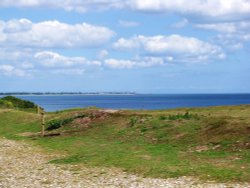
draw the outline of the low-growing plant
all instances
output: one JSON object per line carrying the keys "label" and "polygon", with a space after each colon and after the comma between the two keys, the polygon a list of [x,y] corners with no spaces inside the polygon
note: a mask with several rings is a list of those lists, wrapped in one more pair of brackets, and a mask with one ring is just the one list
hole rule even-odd
{"label": "low-growing plant", "polygon": [[85,114],[81,114],[79,115],[74,116],[74,119],[81,118],[83,118],[87,116]]}
{"label": "low-growing plant", "polygon": [[142,127],[140,131],[142,132],[146,132],[148,129],[146,127]]}
{"label": "low-growing plant", "polygon": [[131,127],[135,126],[136,122],[137,124],[138,118],[136,117],[131,117],[130,120],[130,125]]}
{"label": "low-growing plant", "polygon": [[194,114],[189,114],[191,113],[187,112],[183,114],[177,114],[165,116],[161,116],[160,115],[159,120],[177,120],[184,119],[188,120],[193,118],[197,119],[199,118],[198,115]]}
{"label": "low-growing plant", "polygon": [[161,115],[159,118],[159,120],[166,120],[167,118],[167,116],[165,116]]}

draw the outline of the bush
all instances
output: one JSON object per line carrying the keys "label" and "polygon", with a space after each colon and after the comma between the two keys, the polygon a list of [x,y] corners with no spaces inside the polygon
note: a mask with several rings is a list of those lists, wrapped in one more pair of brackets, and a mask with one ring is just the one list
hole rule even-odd
{"label": "bush", "polygon": [[5,106],[3,107],[8,107],[23,108],[36,108],[36,105],[32,102],[24,100],[11,96],[7,96],[0,99],[0,105]]}
{"label": "bush", "polygon": [[14,107],[13,103],[9,101],[5,101],[5,106],[9,108],[13,108]]}
{"label": "bush", "polygon": [[49,131],[50,130],[58,129],[59,128],[64,125],[65,125],[73,121],[75,119],[73,118],[68,118],[64,119],[55,119],[48,122],[47,125],[48,127],[45,129]]}
{"label": "bush", "polygon": [[52,120],[48,122],[47,125],[48,126],[46,130],[52,130],[60,128],[62,125],[62,121],[60,120]]}
{"label": "bush", "polygon": [[49,126],[45,129],[49,131],[50,130],[58,129],[58,128],[62,127],[62,126],[72,122],[74,120],[78,118],[83,118],[87,116],[84,114],[79,114],[72,117],[63,119],[54,119],[48,122],[47,121],[47,126]]}
{"label": "bush", "polygon": [[11,108],[15,107],[14,106],[13,103],[9,101],[5,101],[0,99],[0,107]]}

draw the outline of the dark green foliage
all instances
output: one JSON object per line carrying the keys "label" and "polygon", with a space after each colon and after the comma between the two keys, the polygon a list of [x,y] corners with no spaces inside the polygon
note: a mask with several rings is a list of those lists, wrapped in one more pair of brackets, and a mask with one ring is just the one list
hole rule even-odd
{"label": "dark green foliage", "polygon": [[62,119],[54,119],[48,122],[47,121],[47,126],[49,126],[45,129],[48,131],[57,129],[63,126],[64,125],[65,125],[72,122],[74,119],[81,118],[85,117],[87,115],[76,115],[76,116],[68,118]]}
{"label": "dark green foliage", "polygon": [[46,130],[52,130],[60,128],[60,127],[69,123],[73,121],[75,119],[73,118],[67,118],[65,119],[55,119],[48,122],[47,125],[48,126]]}
{"label": "dark green foliage", "polygon": [[12,107],[19,108],[23,108],[25,109],[30,108],[34,108],[37,106],[32,102],[24,100],[11,96],[7,96],[0,99],[0,106],[10,108],[14,108]]}
{"label": "dark green foliage", "polygon": [[52,130],[60,128],[62,125],[62,121],[60,120],[50,120],[52,121],[47,122],[47,126],[49,126],[45,129],[48,130]]}
{"label": "dark green foliage", "polygon": [[141,132],[146,132],[148,129],[146,127],[142,127],[141,130]]}
{"label": "dark green foliage", "polygon": [[82,115],[77,115],[72,118],[76,119],[79,118],[83,118],[87,116],[84,114]]}

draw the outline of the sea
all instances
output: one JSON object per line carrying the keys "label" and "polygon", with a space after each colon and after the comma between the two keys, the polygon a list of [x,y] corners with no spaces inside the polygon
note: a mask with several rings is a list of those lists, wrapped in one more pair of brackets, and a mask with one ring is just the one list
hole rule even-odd
{"label": "sea", "polygon": [[34,102],[42,107],[49,112],[56,111],[73,108],[97,107],[101,108],[114,109],[134,109],[155,110],[176,108],[195,107],[221,106],[230,105],[235,105],[250,104],[250,94],[136,94],[132,95],[21,95],[15,96],[22,99],[27,100]]}

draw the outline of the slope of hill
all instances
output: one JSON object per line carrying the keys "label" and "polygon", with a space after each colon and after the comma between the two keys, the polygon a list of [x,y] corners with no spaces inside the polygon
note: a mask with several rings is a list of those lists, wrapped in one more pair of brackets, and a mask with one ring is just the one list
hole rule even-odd
{"label": "slope of hill", "polygon": [[141,174],[148,177],[156,177],[164,178],[186,176],[198,177],[204,180],[215,180],[221,182],[249,182],[250,178],[250,105],[237,106],[198,108],[179,109],[155,111],[113,111],[97,109],[75,109],[46,114],[46,118],[47,128],[52,125],[58,125],[53,128],[48,129],[46,137],[39,137],[40,125],[40,116],[36,114],[23,111],[13,110],[0,110],[0,135],[12,139],[31,141],[36,144],[43,147],[49,151],[53,151],[64,154],[62,158],[51,160],[51,163],[70,164],[84,164],[88,166],[94,166],[117,167],[129,172]]}

